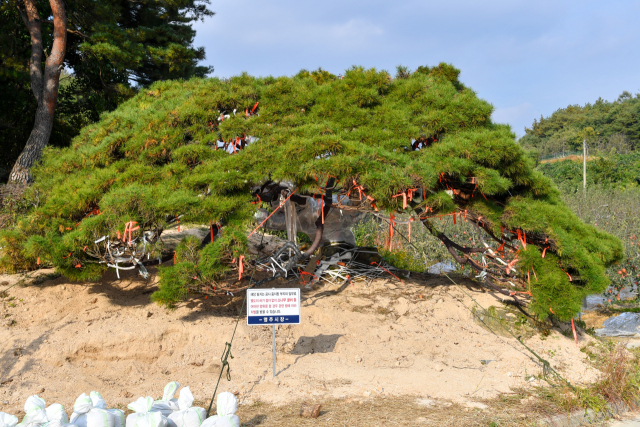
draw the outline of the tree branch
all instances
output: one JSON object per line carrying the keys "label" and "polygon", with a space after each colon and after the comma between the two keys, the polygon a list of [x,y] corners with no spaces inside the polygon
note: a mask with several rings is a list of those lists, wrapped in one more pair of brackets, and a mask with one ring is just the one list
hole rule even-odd
{"label": "tree branch", "polygon": [[[427,219],[420,220],[430,232],[433,235],[443,242],[445,246],[456,262],[462,265],[469,265],[475,270],[480,273],[485,273],[482,281],[484,285],[494,291],[506,296],[510,296],[518,306],[525,306],[524,302],[520,300],[515,296],[515,292],[511,292],[501,288],[494,283],[491,278],[495,273],[488,270],[470,257],[469,254],[474,253],[484,253],[488,249],[472,248],[464,248],[452,241],[443,233],[436,229],[434,225]],[[423,210],[414,207],[419,216]],[[464,253],[464,256],[460,256],[457,251]]]}
{"label": "tree branch", "polygon": [[[73,30],[69,28],[67,28],[66,31],[71,34],[77,35],[84,38],[89,38],[89,36],[76,29],[77,30]],[[46,20],[48,21],[44,21],[44,23],[52,25],[54,25],[54,21],[52,20]]]}

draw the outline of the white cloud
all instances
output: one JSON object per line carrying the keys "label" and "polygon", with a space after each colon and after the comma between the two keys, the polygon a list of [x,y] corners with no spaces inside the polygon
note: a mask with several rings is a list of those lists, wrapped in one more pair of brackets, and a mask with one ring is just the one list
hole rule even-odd
{"label": "white cloud", "polygon": [[519,136],[541,113],[546,116],[568,105],[595,101],[599,96],[613,101],[623,90],[638,93],[637,70],[640,66],[640,27],[635,22],[640,11],[640,2],[601,2],[594,0],[540,0],[536,2],[517,0],[427,2],[423,0],[325,0],[321,2],[305,0],[273,0],[269,2],[211,0],[211,8],[217,15],[196,26],[195,46],[204,46],[207,53],[206,63],[215,66],[215,76],[230,76],[246,71],[253,75],[293,75],[303,68],[312,69],[320,67],[337,74],[354,65],[390,70],[401,64],[413,69],[421,65],[434,65],[442,61],[451,63],[462,71],[461,80],[482,98],[499,107],[493,114],[495,122],[508,122]]}

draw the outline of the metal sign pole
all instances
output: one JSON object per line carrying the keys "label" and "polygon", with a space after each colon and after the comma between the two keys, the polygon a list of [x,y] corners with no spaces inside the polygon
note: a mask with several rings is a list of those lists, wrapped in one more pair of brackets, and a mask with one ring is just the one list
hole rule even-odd
{"label": "metal sign pole", "polygon": [[273,345],[272,349],[273,353],[273,376],[275,379],[276,373],[276,346],[275,329],[275,325],[272,325],[273,331]]}
{"label": "metal sign pole", "polygon": [[586,139],[587,138],[583,139],[583,194],[586,195],[586,188],[587,158],[587,148]]}

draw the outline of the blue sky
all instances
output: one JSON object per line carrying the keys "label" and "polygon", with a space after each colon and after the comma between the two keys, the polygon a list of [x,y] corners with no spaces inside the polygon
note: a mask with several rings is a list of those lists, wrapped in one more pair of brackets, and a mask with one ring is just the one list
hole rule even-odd
{"label": "blue sky", "polygon": [[462,70],[461,81],[494,106],[493,121],[510,124],[517,135],[521,136],[534,119],[571,104],[584,104],[598,99],[615,100],[622,91],[640,92],[640,24],[640,1],[537,1],[491,0],[487,1],[453,0],[436,2],[422,1],[274,0],[266,2],[243,0],[226,1],[212,0],[210,8],[217,14],[195,25],[197,33],[194,45],[205,47],[207,58],[204,63],[215,67],[214,76],[228,77],[245,71],[255,76],[292,75],[304,68],[311,70],[321,67],[337,75],[353,65],[386,69],[394,74],[397,64],[411,68],[447,62]]}

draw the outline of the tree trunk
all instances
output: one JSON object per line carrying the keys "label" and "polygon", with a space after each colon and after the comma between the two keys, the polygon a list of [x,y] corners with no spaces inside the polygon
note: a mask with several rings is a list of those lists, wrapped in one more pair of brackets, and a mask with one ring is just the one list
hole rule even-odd
{"label": "tree trunk", "polygon": [[30,61],[30,69],[32,89],[38,102],[33,129],[23,150],[12,169],[9,178],[9,184],[28,183],[32,180],[30,169],[40,157],[43,148],[47,145],[52,129],[59,87],[59,79],[63,64],[66,48],[67,23],[63,0],[50,0],[54,24],[54,39],[50,54],[45,62],[44,76],[41,69],[43,50],[41,27],[41,21],[34,0],[24,0],[24,10],[19,8],[23,20],[29,31],[32,43],[32,53]]}

